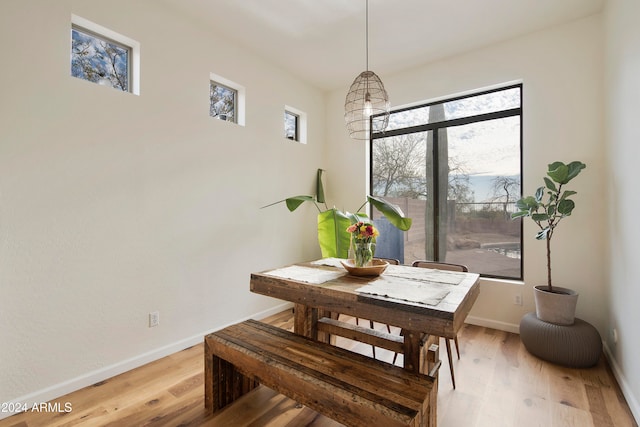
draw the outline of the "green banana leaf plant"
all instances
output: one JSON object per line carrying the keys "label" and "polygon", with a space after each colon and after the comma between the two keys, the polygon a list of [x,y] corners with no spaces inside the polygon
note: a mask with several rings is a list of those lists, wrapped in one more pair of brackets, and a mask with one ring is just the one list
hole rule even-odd
{"label": "green banana leaf plant", "polygon": [[[412,219],[405,216],[399,207],[375,196],[368,195],[365,201],[355,213],[342,212],[336,208],[328,208],[325,199],[324,188],[322,182],[323,169],[317,169],[316,196],[302,195],[287,198],[262,207],[264,208],[284,202],[291,213],[305,202],[312,202],[318,210],[318,240],[323,258],[330,257],[347,258],[350,244],[350,235],[346,230],[350,225],[359,221],[367,222],[368,216],[361,211],[368,202],[384,215],[391,224],[403,231],[407,231],[411,227]],[[323,211],[319,204],[325,205]]]}

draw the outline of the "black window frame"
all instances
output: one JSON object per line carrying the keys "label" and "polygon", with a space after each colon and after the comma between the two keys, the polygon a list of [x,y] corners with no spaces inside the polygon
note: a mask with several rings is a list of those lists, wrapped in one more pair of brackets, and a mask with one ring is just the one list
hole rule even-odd
{"label": "black window frame", "polygon": [[[435,231],[434,236],[434,246],[435,262],[439,258],[440,216],[439,200],[438,153],[438,141],[440,130],[451,127],[516,116],[520,117],[520,191],[520,198],[524,187],[523,166],[523,129],[524,125],[523,104],[523,83],[516,83],[453,97],[440,99],[436,101],[419,104],[393,110],[389,113],[392,114],[460,100],[515,88],[520,90],[520,107],[459,118],[389,130],[376,132],[370,126],[369,137],[369,188],[374,189],[373,158],[374,140],[396,136],[431,131],[434,139],[433,170],[434,205],[433,226]],[[523,223],[520,218],[520,246],[521,250],[520,263],[520,277],[515,277],[481,274],[482,277],[511,280],[524,280],[524,253]],[[372,207],[369,207],[369,215],[373,217]],[[371,121],[377,115],[370,117]]]}

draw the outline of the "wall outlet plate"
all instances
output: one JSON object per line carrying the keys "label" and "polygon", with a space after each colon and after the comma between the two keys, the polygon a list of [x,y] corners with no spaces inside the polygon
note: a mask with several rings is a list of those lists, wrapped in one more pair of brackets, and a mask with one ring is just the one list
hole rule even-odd
{"label": "wall outlet plate", "polygon": [[154,327],[159,325],[159,313],[158,311],[154,311],[154,312],[149,313],[149,327]]}

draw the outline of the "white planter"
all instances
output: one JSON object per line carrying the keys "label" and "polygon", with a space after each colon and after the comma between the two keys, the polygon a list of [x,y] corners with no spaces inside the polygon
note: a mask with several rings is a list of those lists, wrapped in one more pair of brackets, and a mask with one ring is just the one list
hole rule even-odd
{"label": "white planter", "polygon": [[548,292],[548,286],[534,286],[534,296],[536,308],[536,316],[543,321],[559,325],[571,325],[574,323],[576,307],[579,294],[571,289],[554,286],[552,292]]}

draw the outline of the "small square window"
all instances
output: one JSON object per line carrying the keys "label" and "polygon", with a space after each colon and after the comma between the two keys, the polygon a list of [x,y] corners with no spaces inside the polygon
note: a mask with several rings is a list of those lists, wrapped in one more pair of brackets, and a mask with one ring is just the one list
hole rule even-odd
{"label": "small square window", "polygon": [[284,108],[284,136],[289,140],[298,142],[302,144],[307,144],[307,115],[305,112],[291,106],[285,105]]}
{"label": "small square window", "polygon": [[237,90],[226,86],[211,80],[210,83],[210,116],[219,119],[237,123],[236,115],[238,94]]}
{"label": "small square window", "polygon": [[299,115],[293,113],[289,111],[285,110],[284,115],[284,127],[285,137],[290,140],[299,141]]}
{"label": "small square window", "polygon": [[71,32],[72,43],[71,52],[71,75],[76,77],[126,92],[130,92],[131,48],[116,42],[86,29],[73,25]]}

